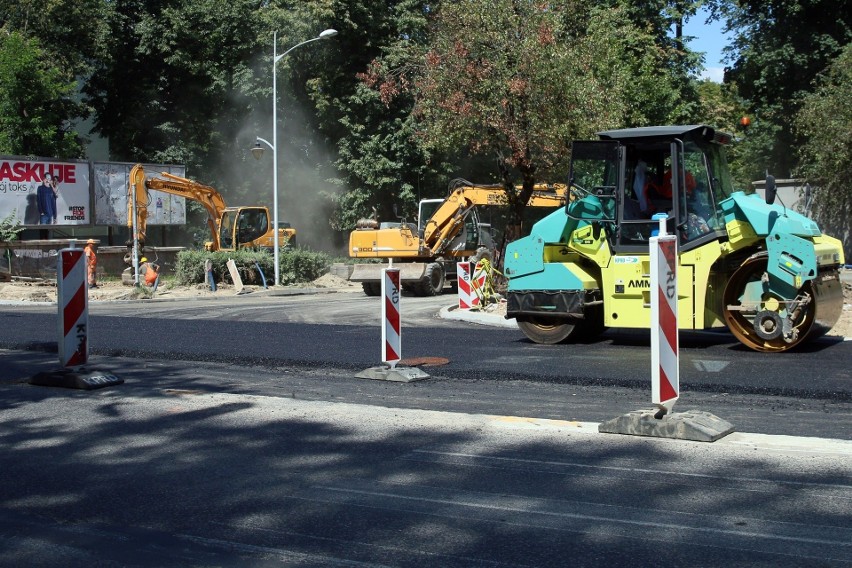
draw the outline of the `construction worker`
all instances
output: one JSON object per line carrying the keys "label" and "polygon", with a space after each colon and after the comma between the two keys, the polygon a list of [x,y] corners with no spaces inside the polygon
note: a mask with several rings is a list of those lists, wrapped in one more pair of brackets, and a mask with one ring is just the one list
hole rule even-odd
{"label": "construction worker", "polygon": [[145,256],[140,259],[140,266],[139,270],[145,281],[145,285],[156,289],[157,282],[159,277],[159,265],[149,261]]}
{"label": "construction worker", "polygon": [[97,258],[95,250],[96,245],[96,241],[92,239],[89,239],[84,250],[86,256],[87,266],[87,279],[89,288],[97,288],[96,276],[97,262]]}

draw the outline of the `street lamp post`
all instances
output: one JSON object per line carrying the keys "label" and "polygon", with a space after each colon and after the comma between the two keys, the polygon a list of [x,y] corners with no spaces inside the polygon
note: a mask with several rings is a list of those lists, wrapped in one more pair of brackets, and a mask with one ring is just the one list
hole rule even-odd
{"label": "street lamp post", "polygon": [[273,86],[272,101],[273,105],[272,124],[272,143],[260,137],[256,137],[255,146],[250,150],[256,159],[262,158],[263,150],[259,142],[266,144],[273,152],[273,217],[274,239],[273,243],[274,257],[274,286],[280,285],[278,214],[278,171],[277,116],[277,63],[288,54],[295,49],[306,44],[323,39],[327,39],[337,35],[337,31],[333,29],[326,29],[317,36],[297,44],[281,54],[277,54],[277,30],[273,36]]}

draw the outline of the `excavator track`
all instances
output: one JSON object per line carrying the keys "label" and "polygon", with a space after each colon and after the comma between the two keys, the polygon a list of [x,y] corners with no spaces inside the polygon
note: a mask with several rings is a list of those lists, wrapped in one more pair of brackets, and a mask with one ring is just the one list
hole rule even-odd
{"label": "excavator track", "polygon": [[797,298],[792,302],[764,293],[763,279],[767,269],[767,255],[756,255],[746,260],[731,276],[723,294],[723,317],[728,327],[735,337],[747,347],[760,352],[783,352],[827,333],[839,318],[843,305],[842,289],[836,272],[821,275],[816,281],[807,281],[798,292]]}

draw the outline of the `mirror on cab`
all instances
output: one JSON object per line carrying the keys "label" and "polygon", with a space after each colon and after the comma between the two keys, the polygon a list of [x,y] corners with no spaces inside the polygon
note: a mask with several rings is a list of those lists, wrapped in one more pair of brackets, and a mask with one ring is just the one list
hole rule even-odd
{"label": "mirror on cab", "polygon": [[765,201],[768,205],[772,205],[775,200],[777,191],[776,184],[774,176],[767,174],[765,184]]}

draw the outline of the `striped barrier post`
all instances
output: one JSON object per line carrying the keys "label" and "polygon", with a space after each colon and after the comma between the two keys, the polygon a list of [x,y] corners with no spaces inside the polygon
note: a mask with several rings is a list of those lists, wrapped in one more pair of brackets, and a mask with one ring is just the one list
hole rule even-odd
{"label": "striped barrier post", "polygon": [[382,362],[394,369],[401,358],[400,294],[400,270],[395,268],[383,268],[382,289],[383,302],[382,307]]}
{"label": "striped barrier post", "polygon": [[60,249],[57,264],[58,348],[60,363],[59,370],[40,372],[32,376],[28,382],[33,385],[91,390],[120,384],[125,381],[110,373],[82,368],[88,363],[88,290],[86,258],[83,249]]}
{"label": "striped barrier post", "polygon": [[679,340],[677,314],[677,235],[667,235],[665,226],[667,215],[658,213],[654,218],[659,220],[660,226],[657,236],[650,237],[651,332],[652,366],[652,403],[669,414],[679,397],[679,365],[678,356]]}
{"label": "striped barrier post", "polygon": [[457,285],[459,305],[459,309],[469,310],[473,305],[473,301],[474,297],[472,293],[470,271],[470,262],[465,261],[457,263]]}
{"label": "striped barrier post", "polygon": [[85,255],[82,249],[69,248],[60,250],[58,258],[57,300],[58,310],[59,353],[60,365],[64,367],[79,367],[86,364],[88,359],[88,296]]}
{"label": "striped barrier post", "polygon": [[417,368],[402,364],[401,349],[400,286],[400,270],[396,268],[384,268],[382,272],[381,288],[382,292],[382,332],[381,361],[385,364],[380,367],[371,367],[355,375],[358,378],[382,380],[397,382],[410,382],[427,378],[430,376]]}
{"label": "striped barrier post", "polygon": [[650,240],[650,280],[652,375],[652,403],[657,407],[652,410],[634,411],[599,424],[598,431],[602,433],[624,434],[712,442],[733,432],[734,425],[708,412],[698,410],[676,413],[672,411],[679,397],[679,365],[678,358],[679,342],[677,314],[678,310],[677,267],[677,236],[666,234],[667,214],[661,213],[652,217],[659,222],[659,229],[653,231]]}

